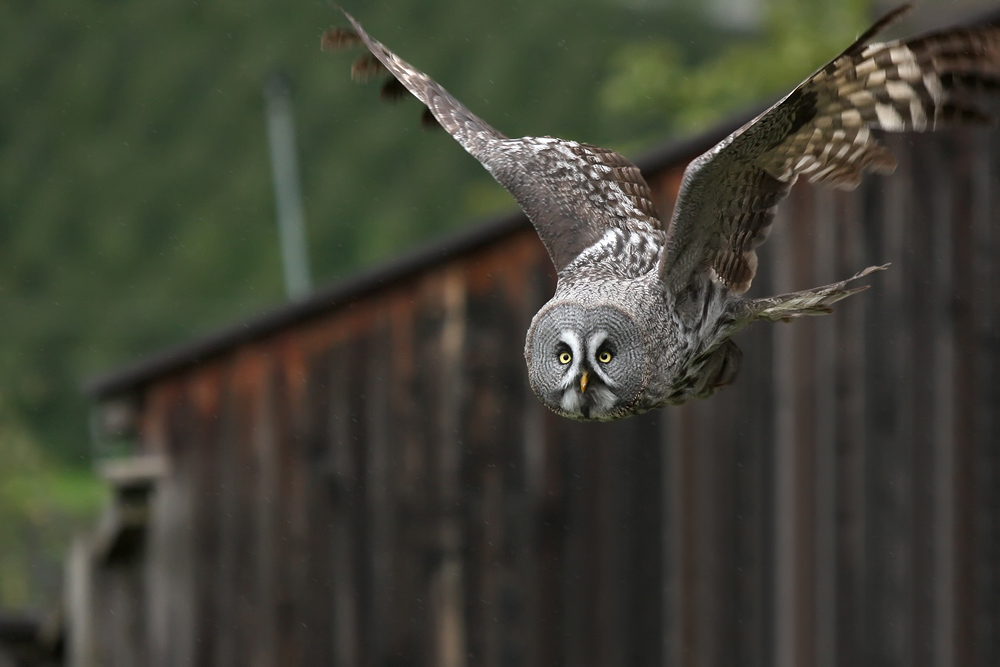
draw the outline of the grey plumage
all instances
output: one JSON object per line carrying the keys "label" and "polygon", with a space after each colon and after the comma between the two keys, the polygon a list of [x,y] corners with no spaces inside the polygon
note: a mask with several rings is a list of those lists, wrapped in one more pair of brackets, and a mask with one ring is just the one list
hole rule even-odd
{"label": "grey plumage", "polygon": [[469,111],[438,84],[374,40],[348,15],[354,30],[331,29],[323,37],[325,49],[362,44],[370,51],[354,64],[354,78],[366,79],[382,71],[390,75],[382,95],[396,97],[399,83],[427,107],[427,111],[515,197],[533,223],[558,272],[556,293],[534,318],[527,335],[525,354],[532,388],[546,406],[572,419],[610,420],[709,395],[735,380],[741,354],[729,337],[754,320],[781,320],[830,312],[830,305],[863,289],[849,283],[886,267],[871,267],[840,283],[760,300],[743,298],[757,270],[756,247],[767,238],[776,207],[799,177],[843,189],[856,188],[864,172],[891,173],[896,160],[870,131],[925,131],[956,122],[981,122],[989,118],[975,103],[978,94],[1000,88],[1000,29],[989,27],[944,30],[906,41],[868,42],[909,7],[889,13],[838,56],[776,104],[691,163],[686,170],[671,221],[664,226],[640,171],[617,152],[551,137],[508,138]]}

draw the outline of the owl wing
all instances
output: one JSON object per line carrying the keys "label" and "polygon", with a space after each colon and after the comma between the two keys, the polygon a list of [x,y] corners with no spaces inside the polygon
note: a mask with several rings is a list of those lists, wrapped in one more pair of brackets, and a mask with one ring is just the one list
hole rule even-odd
{"label": "owl wing", "polygon": [[872,129],[894,132],[933,130],[949,124],[988,121],[989,117],[975,105],[974,93],[1000,88],[1000,29],[994,26],[939,31],[906,41],[867,44],[870,39],[909,9],[906,5],[885,16],[835,59],[811,76],[787,96],[694,161],[686,168],[659,268],[666,284],[676,289],[686,285],[693,275],[706,270],[736,295],[748,289],[758,266],[755,248],[767,238],[776,208],[799,176],[845,190],[856,188],[864,172],[891,173],[897,164],[891,152],[877,141]]}
{"label": "owl wing", "polygon": [[391,74],[382,90],[384,97],[395,97],[408,91],[426,106],[425,121],[436,121],[490,172],[498,182],[514,196],[532,222],[558,271],[570,264],[581,252],[601,239],[609,228],[657,233],[661,226],[649,189],[638,168],[618,153],[586,144],[546,137],[509,139],[474,114],[433,80],[401,59],[367,34],[356,20],[345,12],[354,30],[330,29],[324,35],[322,45],[327,50],[362,43],[372,55],[354,62],[353,73],[356,79],[364,79],[381,71]]}

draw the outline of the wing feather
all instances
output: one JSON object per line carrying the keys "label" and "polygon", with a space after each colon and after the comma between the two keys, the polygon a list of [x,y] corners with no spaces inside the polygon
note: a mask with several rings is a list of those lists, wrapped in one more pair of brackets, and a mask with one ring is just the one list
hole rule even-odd
{"label": "wing feather", "polygon": [[868,40],[908,9],[902,6],[878,22],[840,55],[801,84],[793,92],[689,165],[685,172],[668,235],[661,271],[668,283],[683,286],[695,272],[707,271],[736,294],[748,290],[757,267],[755,248],[765,240],[774,218],[774,208],[800,176],[812,182],[847,190],[856,188],[865,172],[890,173],[896,168],[896,159],[871,131],[928,131],[952,124],[985,122],[991,119],[977,104],[977,97],[1000,88],[1000,29],[993,26],[944,30],[905,41],[866,44]]}
{"label": "wing feather", "polygon": [[370,53],[356,61],[352,71],[357,79],[366,80],[378,72],[388,72],[392,77],[383,85],[382,96],[391,99],[400,96],[400,84],[426,106],[423,122],[440,123],[467,151],[479,160],[502,186],[512,193],[534,225],[557,270],[561,271],[585,249],[599,242],[610,228],[662,236],[662,225],[647,184],[636,166],[618,153],[586,144],[546,137],[509,139],[475,115],[428,76],[408,64],[366,33],[358,22],[345,12],[354,30],[332,28],[324,34],[322,45],[327,50],[363,44]]}
{"label": "wing feather", "polygon": [[[407,90],[423,103],[440,125],[454,137],[469,153],[478,158],[488,152],[491,144],[507,138],[473,113],[427,75],[408,64],[366,33],[358,22],[349,13],[343,12],[352,25],[354,30],[335,28],[327,29],[322,38],[321,45],[324,50],[334,50],[357,45],[364,45],[370,53],[357,58],[352,67],[352,78],[364,82],[379,73],[387,72]],[[401,93],[397,85],[387,81],[382,87],[383,95],[389,98],[398,97]]]}

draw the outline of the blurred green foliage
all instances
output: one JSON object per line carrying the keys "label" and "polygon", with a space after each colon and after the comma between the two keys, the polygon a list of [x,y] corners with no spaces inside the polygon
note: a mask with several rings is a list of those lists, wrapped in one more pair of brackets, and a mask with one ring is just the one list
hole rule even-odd
{"label": "blurred green foliage", "polygon": [[106,496],[106,489],[84,468],[61,465],[45,452],[27,429],[4,406],[0,405],[0,543],[0,609],[36,607],[56,596],[66,548],[74,532],[86,522],[92,522]]}
{"label": "blurred green foliage", "polygon": [[[317,47],[322,29],[342,19],[328,2],[225,1],[143,2],[7,0],[0,4],[0,606],[37,602],[42,586],[32,572],[51,572],[73,524],[92,518],[103,494],[88,474],[87,402],[78,389],[83,378],[280,302],[284,293],[274,218],[261,85],[277,69],[292,78],[312,267],[320,284],[481,216],[515,208],[512,200],[449,137],[419,129],[417,104],[381,105],[376,87],[360,88],[349,80],[350,55],[323,55]],[[513,0],[485,3],[450,0],[388,0],[375,4],[344,2],[376,37],[430,74],[507,135],[558,135],[632,152],[785,89],[842,48],[867,22],[866,1],[771,0],[758,31],[718,27],[697,3],[609,0]]]}
{"label": "blurred green foliage", "polygon": [[701,129],[716,122],[739,107],[776,98],[840,52],[871,20],[868,0],[846,0],[836,3],[811,3],[792,0],[772,0],[766,5],[760,32],[730,41],[711,57],[695,62],[674,42],[660,39],[631,43],[618,51],[613,58],[613,71],[602,91],[602,103],[612,112],[640,117],[651,114],[666,115],[674,128],[690,131]]}

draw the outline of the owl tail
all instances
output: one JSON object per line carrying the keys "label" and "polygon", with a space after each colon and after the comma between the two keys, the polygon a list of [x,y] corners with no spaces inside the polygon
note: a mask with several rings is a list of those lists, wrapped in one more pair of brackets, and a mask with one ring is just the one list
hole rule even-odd
{"label": "owl tail", "polygon": [[789,321],[793,318],[808,315],[820,315],[832,312],[832,304],[868,288],[868,285],[848,288],[848,284],[875,272],[885,270],[889,264],[878,266],[871,266],[845,280],[832,284],[807,290],[764,298],[748,300],[741,304],[741,312],[737,314],[736,320],[747,323],[755,320],[782,321]]}

